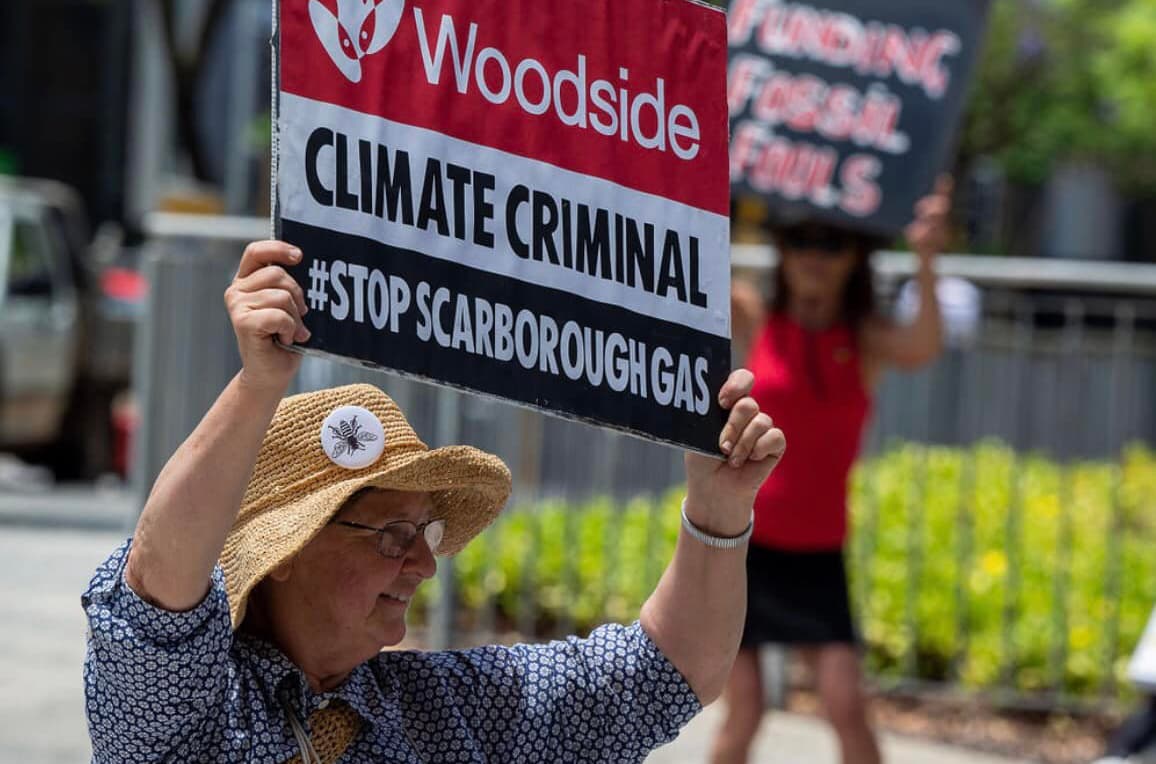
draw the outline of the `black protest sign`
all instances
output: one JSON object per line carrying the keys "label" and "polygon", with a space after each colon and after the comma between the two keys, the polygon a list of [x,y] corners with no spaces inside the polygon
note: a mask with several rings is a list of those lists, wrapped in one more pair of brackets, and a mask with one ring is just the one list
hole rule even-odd
{"label": "black protest sign", "polygon": [[814,0],[810,2],[782,2],[778,0],[731,0],[729,10],[729,71],[728,96],[731,124],[731,178],[734,195],[762,197],[778,220],[812,219],[883,235],[894,235],[911,219],[915,202],[930,190],[948,160],[986,20],[988,0]]}

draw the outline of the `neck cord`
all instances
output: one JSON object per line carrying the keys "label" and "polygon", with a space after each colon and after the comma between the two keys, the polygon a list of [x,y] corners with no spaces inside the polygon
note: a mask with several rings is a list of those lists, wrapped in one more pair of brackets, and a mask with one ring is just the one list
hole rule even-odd
{"label": "neck cord", "polygon": [[288,718],[289,723],[301,753],[302,764],[324,764],[312,744],[310,738],[298,716],[293,709],[287,697],[283,695],[281,702]]}

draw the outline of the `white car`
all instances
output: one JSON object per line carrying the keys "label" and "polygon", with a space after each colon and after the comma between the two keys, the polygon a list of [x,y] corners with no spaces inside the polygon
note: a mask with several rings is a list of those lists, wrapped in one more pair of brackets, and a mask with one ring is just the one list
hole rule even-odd
{"label": "white car", "polygon": [[113,396],[129,387],[131,335],[105,320],[107,268],[99,267],[93,259],[82,207],[76,195],[66,186],[44,181],[0,179],[0,328],[0,449],[50,465],[62,478],[94,477],[109,468],[111,449],[110,405]]}

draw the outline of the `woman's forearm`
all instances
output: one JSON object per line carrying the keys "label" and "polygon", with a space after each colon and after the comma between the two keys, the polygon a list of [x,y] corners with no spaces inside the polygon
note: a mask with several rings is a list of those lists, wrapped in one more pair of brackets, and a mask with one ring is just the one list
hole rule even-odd
{"label": "woman's forearm", "polygon": [[881,348],[881,360],[909,369],[918,368],[934,360],[942,348],[942,329],[934,262],[937,255],[942,252],[949,239],[949,221],[953,183],[949,175],[937,179],[934,192],[916,203],[915,218],[906,230],[906,235],[919,264],[916,277],[919,300],[919,307],[913,323],[888,331]]}
{"label": "woman's forearm", "polygon": [[[681,673],[704,706],[720,696],[739,648],[746,606],[746,542],[734,548],[716,548],[682,530],[673,559],[641,613],[641,625],[662,652]],[[787,448],[784,435],[750,395],[755,379],[748,370],[733,371],[719,393],[719,405],[730,414],[719,436],[719,450],[726,460],[695,453],[686,454],[687,486],[686,517],[694,527],[709,536],[736,539],[749,528],[756,494]]]}
{"label": "woman's forearm", "polygon": [[125,573],[128,583],[141,596],[166,610],[181,611],[197,606],[207,592],[212,571],[240,505],[268,425],[285,390],[254,387],[246,383],[242,372],[234,377],[193,432],[168,461],[156,481],[137,525]]}
{"label": "woman's forearm", "polygon": [[[641,624],[653,641],[685,678],[701,702],[706,706],[721,694],[738,650],[744,623],[746,604],[746,543],[735,549],[715,549],[693,538],[684,531],[680,535],[673,559],[642,611]],[[737,507],[725,512],[711,512],[689,497],[686,514],[697,527],[714,535],[735,537],[745,529],[750,519],[750,507]]]}
{"label": "woman's forearm", "polygon": [[868,351],[881,365],[891,365],[910,370],[918,369],[933,361],[939,354],[942,348],[942,325],[937,293],[937,280],[930,259],[922,257],[916,279],[918,299],[918,310],[909,323],[876,322],[866,328],[865,335]]}
{"label": "woman's forearm", "polygon": [[911,328],[914,334],[914,340],[929,357],[937,356],[942,346],[942,323],[937,291],[937,279],[931,258],[920,258],[920,263],[916,278],[919,297],[919,307]]}

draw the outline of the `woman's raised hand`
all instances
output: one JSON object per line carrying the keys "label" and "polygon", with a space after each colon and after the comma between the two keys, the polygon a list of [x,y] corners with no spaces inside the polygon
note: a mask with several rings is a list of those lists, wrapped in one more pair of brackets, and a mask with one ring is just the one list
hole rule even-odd
{"label": "woman's raised hand", "polygon": [[275,345],[274,338],[285,346],[308,340],[310,333],[304,326],[303,317],[307,309],[302,289],[284,268],[301,263],[302,253],[296,247],[280,241],[253,242],[245,249],[235,278],[225,293],[225,302],[236,337],[243,365],[242,376],[246,384],[259,388],[285,391],[300,363],[300,356]]}
{"label": "woman's raised hand", "polygon": [[760,410],[758,403],[750,395],[754,380],[753,373],[741,368],[732,373],[718,395],[722,407],[731,413],[720,435],[719,444],[724,460],[687,452],[685,459],[688,483],[687,506],[710,507],[714,510],[735,513],[733,518],[745,526],[757,491],[781,459],[786,447],[785,435],[774,424],[770,416]]}
{"label": "woman's raised hand", "polygon": [[915,208],[915,217],[906,229],[905,235],[913,251],[923,260],[929,260],[944,250],[950,239],[949,222],[954,184],[952,176],[944,174],[938,178],[933,192],[919,201]]}

